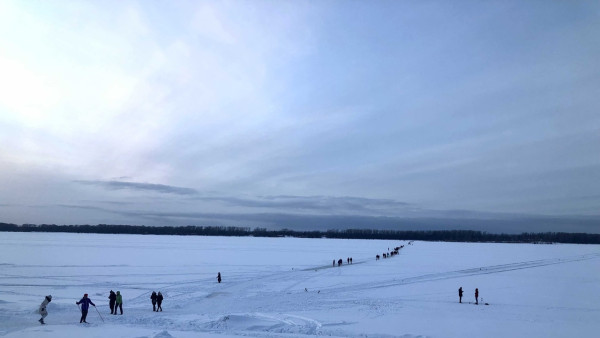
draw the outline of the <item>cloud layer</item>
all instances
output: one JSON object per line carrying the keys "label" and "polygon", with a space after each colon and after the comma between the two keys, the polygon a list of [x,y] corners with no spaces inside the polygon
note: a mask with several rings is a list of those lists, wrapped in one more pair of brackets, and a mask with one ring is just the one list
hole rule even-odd
{"label": "cloud layer", "polygon": [[[153,210],[153,224],[171,220],[160,215],[191,214],[245,215],[254,224],[273,222],[252,215],[288,215],[292,217],[357,217],[355,223],[369,226],[368,217],[453,219],[454,210],[466,210],[467,219],[505,219],[503,215],[533,215],[573,220],[562,227],[567,230],[583,216],[598,217],[600,201],[600,105],[597,99],[600,80],[599,4],[586,2],[410,3],[284,2],[208,2],[152,3],[132,1],[104,4],[89,2],[30,3],[19,1],[0,2],[0,168],[0,207],[6,222],[106,223],[147,223],[146,211]],[[66,212],[60,205],[91,207]]]}

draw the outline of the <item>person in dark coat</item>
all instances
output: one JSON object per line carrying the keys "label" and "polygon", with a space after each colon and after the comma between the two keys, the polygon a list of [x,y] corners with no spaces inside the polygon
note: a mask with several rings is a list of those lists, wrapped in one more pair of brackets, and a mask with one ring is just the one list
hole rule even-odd
{"label": "person in dark coat", "polygon": [[158,292],[157,299],[157,310],[156,310],[158,313],[159,309],[162,313],[162,306],[161,306],[163,299],[163,295],[160,293],[162,292]]}
{"label": "person in dark coat", "polygon": [[153,291],[151,296],[150,297],[150,298],[152,302],[153,307],[153,311],[156,311],[157,295],[155,291]]}
{"label": "person in dark coat", "polygon": [[51,295],[47,295],[44,299],[40,306],[38,311],[41,316],[42,317],[38,320],[41,324],[45,324],[44,319],[48,314],[47,310],[46,308],[49,302],[51,302],[52,297]]}
{"label": "person in dark coat", "polygon": [[111,312],[111,314],[116,314],[115,307],[116,297],[117,299],[116,295],[113,290],[110,290],[109,297],[109,304]]}
{"label": "person in dark coat", "polygon": [[87,323],[86,319],[88,312],[89,306],[90,304],[95,307],[95,304],[88,298],[88,294],[84,294],[83,298],[78,302],[76,302],[77,306],[81,304],[81,309],[82,315],[80,321],[80,323]]}
{"label": "person in dark coat", "polygon": [[219,271],[217,277],[218,283],[221,283],[222,280],[220,272]]}
{"label": "person in dark coat", "polygon": [[459,303],[462,303],[462,299],[463,293],[462,287],[460,287],[458,291],[459,297]]}
{"label": "person in dark coat", "polygon": [[476,303],[478,306],[478,300],[479,292],[477,287],[475,290],[475,295]]}

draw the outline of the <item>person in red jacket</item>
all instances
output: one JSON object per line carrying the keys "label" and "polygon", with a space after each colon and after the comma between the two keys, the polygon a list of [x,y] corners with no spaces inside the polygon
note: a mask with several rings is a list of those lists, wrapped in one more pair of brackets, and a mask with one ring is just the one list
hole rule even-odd
{"label": "person in red jacket", "polygon": [[479,292],[477,287],[475,290],[475,295],[476,303],[478,306],[478,300]]}

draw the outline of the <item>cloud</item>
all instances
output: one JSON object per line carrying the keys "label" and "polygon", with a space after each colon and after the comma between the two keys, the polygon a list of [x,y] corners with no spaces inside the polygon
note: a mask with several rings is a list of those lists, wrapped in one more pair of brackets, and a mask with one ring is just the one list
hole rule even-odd
{"label": "cloud", "polygon": [[[214,213],[384,217],[461,218],[461,213],[446,210],[468,210],[468,218],[505,219],[504,214],[568,215],[597,215],[600,202],[600,119],[597,92],[600,76],[598,33],[598,3],[579,4],[522,2],[517,5],[482,2],[420,5],[408,2],[386,2],[375,6],[358,2],[349,6],[341,2],[255,2],[125,3],[37,3],[0,1],[0,75],[0,127],[0,201],[17,205],[42,205],[50,203],[106,205],[112,198],[124,210],[147,209],[172,212],[209,211]],[[3,215],[14,220],[31,218],[75,219],[74,213],[25,210],[3,206]],[[76,219],[87,219],[83,208]]]}
{"label": "cloud", "polygon": [[126,190],[147,191],[170,194],[183,195],[194,195],[198,193],[195,189],[158,184],[145,183],[129,182],[120,181],[80,180],[74,180],[75,183],[98,186],[113,190]]}
{"label": "cloud", "polygon": [[396,208],[407,208],[410,204],[389,199],[375,199],[356,197],[311,196],[283,196],[258,196],[254,198],[224,197],[197,197],[196,200],[209,201],[217,201],[224,202],[233,206],[258,208],[281,209],[308,210],[316,210],[336,212],[345,212],[350,211],[354,212],[365,211],[372,211]]}

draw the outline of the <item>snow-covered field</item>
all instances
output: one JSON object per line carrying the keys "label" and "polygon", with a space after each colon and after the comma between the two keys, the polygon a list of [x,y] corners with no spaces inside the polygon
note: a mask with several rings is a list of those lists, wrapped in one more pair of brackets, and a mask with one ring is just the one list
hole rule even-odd
{"label": "snow-covered field", "polygon": [[[235,337],[301,337],[317,335],[347,337],[597,337],[600,330],[600,245],[560,245],[446,243],[387,241],[276,238],[198,237],[29,233],[0,233],[0,337]],[[91,308],[88,317],[91,324],[79,324],[80,312],[75,302],[87,292],[100,313]],[[124,315],[111,316],[107,299],[110,289],[123,293]],[[37,308],[47,294],[53,295],[44,327],[38,323]],[[164,294],[163,312],[153,312],[149,297],[153,290]],[[400,245],[406,245],[396,257],[376,261],[374,256]],[[474,288],[479,288],[481,301],[490,305],[474,305]],[[464,288],[463,304],[458,303],[457,288]],[[332,267],[332,259],[344,259],[343,267]],[[217,271],[224,277],[221,285],[216,282]],[[346,257],[353,257],[353,265],[346,265]]]}

